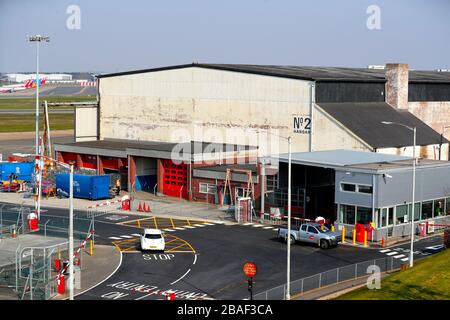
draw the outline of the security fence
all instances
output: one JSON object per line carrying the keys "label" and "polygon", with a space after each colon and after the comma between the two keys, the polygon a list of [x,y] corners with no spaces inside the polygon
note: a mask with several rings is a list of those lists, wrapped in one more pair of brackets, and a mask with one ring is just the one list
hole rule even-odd
{"label": "security fence", "polygon": [[[41,214],[37,230],[31,230],[28,221],[28,216],[31,212],[31,208],[18,205],[0,205],[0,237],[4,239],[0,248],[0,286],[11,288],[19,299],[41,300],[53,298],[56,294],[56,276],[58,272],[55,268],[55,259],[60,259],[62,265],[68,262],[68,234],[69,218],[65,216],[52,215],[46,214],[44,209]],[[93,219],[88,219],[80,217],[74,217],[73,223],[74,246],[76,250],[87,236],[94,231]],[[77,271],[82,269],[82,250],[76,258],[78,265],[74,266]]]}
{"label": "security fence", "polygon": [[[374,271],[385,272],[392,272],[401,268],[403,262],[392,257],[387,257],[378,259],[366,261],[333,269],[294,281],[290,282],[291,297],[296,296],[300,296],[311,291],[352,280],[368,276],[374,273]],[[252,298],[255,300],[286,300],[286,284],[279,286],[257,294]]]}

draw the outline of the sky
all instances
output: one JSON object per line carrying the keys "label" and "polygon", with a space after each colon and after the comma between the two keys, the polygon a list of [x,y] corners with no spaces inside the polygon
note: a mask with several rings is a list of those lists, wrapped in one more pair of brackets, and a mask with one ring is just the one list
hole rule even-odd
{"label": "sky", "polygon": [[315,66],[362,67],[393,62],[408,63],[412,69],[430,70],[440,68],[450,69],[450,1],[445,0],[275,0],[106,0],[0,0],[0,72],[33,72],[36,68],[36,43],[27,42],[27,36],[38,34],[50,36],[50,42],[40,44],[40,72],[115,72],[197,62],[206,63],[236,63]]}

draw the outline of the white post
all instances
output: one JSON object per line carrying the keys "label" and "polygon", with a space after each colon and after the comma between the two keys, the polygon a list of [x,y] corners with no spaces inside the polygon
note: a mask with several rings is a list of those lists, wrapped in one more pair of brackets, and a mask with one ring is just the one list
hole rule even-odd
{"label": "white post", "polygon": [[414,225],[415,203],[415,184],[416,162],[416,127],[414,127],[413,130],[414,135],[413,152],[413,170],[412,177],[413,175],[412,188],[412,200],[411,221],[411,234],[410,253],[410,267],[413,267],[413,253],[414,231]]}
{"label": "white post", "polygon": [[287,251],[287,281],[286,300],[290,300],[290,256],[291,234],[291,137],[288,137],[288,218]]}
{"label": "white post", "polygon": [[69,280],[69,299],[72,300],[74,299],[74,279],[73,256],[74,251],[73,242],[73,175],[74,167],[72,163],[70,166],[70,184],[69,191],[70,189],[69,208]]}
{"label": "white post", "polygon": [[43,167],[43,149],[42,144],[39,151],[40,158],[39,156],[39,183],[37,188],[38,190],[38,196],[37,207],[36,214],[37,212],[38,221],[40,221],[40,215],[41,199],[42,189],[42,185],[43,173],[42,175]]}
{"label": "white post", "polygon": [[261,176],[261,205],[260,216],[262,223],[265,217],[264,215],[265,201],[265,159],[262,159]]}
{"label": "white post", "polygon": [[36,121],[35,126],[36,126],[35,131],[36,149],[35,147],[36,153],[37,156],[39,153],[39,41],[37,41],[37,51],[36,62],[37,66],[36,73],[36,113],[35,118],[36,116],[35,123]]}

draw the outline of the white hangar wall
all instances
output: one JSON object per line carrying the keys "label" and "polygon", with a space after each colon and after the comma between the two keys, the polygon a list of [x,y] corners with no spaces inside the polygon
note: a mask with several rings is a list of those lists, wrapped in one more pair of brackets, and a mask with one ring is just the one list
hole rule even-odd
{"label": "white hangar wall", "polygon": [[[292,150],[297,152],[309,151],[310,141],[310,134],[294,133],[294,116],[310,116],[311,82],[308,81],[194,67],[183,68],[100,78],[99,84],[100,104],[100,139],[108,138],[172,142],[196,140],[255,145],[260,145],[260,155],[274,154],[280,152],[287,152],[287,143],[273,135],[257,135],[256,131],[267,130],[281,136],[292,136]],[[366,149],[365,145],[342,127],[316,111],[313,126],[313,146],[315,151],[340,148],[357,149]]]}

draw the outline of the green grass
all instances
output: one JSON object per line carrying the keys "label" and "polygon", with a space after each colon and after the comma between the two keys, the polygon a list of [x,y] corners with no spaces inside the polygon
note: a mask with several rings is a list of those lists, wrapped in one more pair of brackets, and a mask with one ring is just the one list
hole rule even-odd
{"label": "green grass", "polygon": [[[8,97],[0,98],[0,109],[35,109],[36,103],[35,96],[28,97],[12,98]],[[46,97],[40,97],[40,102],[47,100],[49,103],[54,102],[75,102],[92,101],[96,101],[96,96],[50,96]],[[56,107],[59,108],[65,108],[63,107]]]}
{"label": "green grass", "polygon": [[[31,114],[20,115],[12,114],[0,114],[0,132],[24,132],[35,131],[35,115]],[[50,130],[62,130],[73,129],[73,120],[74,122],[73,114],[49,114]],[[40,120],[40,129],[43,130],[43,119],[41,115]]]}
{"label": "green grass", "polygon": [[350,292],[337,298],[337,300],[450,300],[450,249],[442,252],[415,263],[414,267],[386,277],[381,281],[381,289],[377,290],[370,290],[365,287]]}

